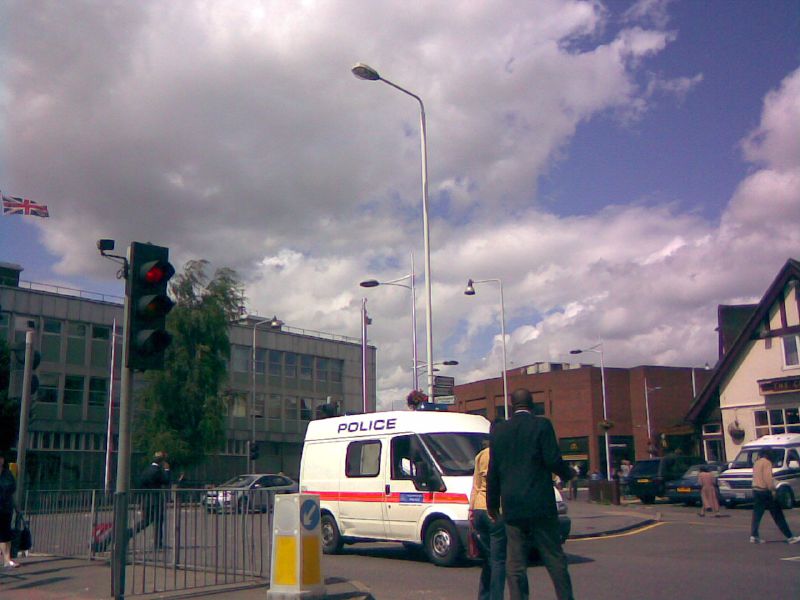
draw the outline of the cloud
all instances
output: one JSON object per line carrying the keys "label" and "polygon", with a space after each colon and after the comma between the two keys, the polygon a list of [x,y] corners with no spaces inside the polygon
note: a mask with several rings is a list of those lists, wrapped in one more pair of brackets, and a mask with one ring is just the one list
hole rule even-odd
{"label": "cloud", "polygon": [[[359,288],[358,282],[369,277],[392,280],[410,273],[410,251],[415,251],[418,290],[420,354],[424,357],[423,264],[421,248],[419,110],[414,100],[382,83],[355,80],[348,69],[363,60],[424,99],[428,123],[435,359],[459,358],[458,379],[500,373],[499,293],[487,285],[470,299],[462,294],[467,277],[503,279],[509,358],[517,364],[564,359],[567,350],[603,338],[610,364],[701,364],[714,358],[715,305],[730,298],[756,297],[797,245],[798,77],[796,72],[766,98],[760,126],[742,144],[754,171],[741,183],[718,225],[665,206],[628,205],[629,198],[588,214],[565,217],[543,208],[537,199],[537,180],[562,158],[578,128],[602,114],[645,114],[656,94],[681,100],[703,77],[648,76],[647,63],[677,39],[666,27],[666,2],[638,2],[618,24],[597,1],[557,0],[409,4],[385,1],[365,12],[349,2],[301,3],[186,0],[178,3],[10,3],[3,93],[8,185],[47,201],[58,218],[39,225],[43,244],[59,258],[58,277],[108,274],[93,245],[97,237],[115,238],[120,249],[133,239],[169,245],[176,264],[198,256],[240,270],[247,282],[248,308],[297,326],[358,337],[361,297],[368,297],[371,342],[378,346],[380,402],[402,401],[410,384],[409,294],[397,287]],[[782,215],[781,222],[763,218],[764,214]]]}

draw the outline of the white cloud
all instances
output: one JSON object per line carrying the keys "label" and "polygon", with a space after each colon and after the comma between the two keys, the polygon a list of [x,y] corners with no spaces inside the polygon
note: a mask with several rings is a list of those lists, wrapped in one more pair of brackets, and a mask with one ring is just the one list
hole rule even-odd
{"label": "white cloud", "polygon": [[459,358],[458,378],[494,375],[500,370],[498,293],[487,285],[473,299],[462,295],[466,278],[500,277],[505,286],[509,358],[517,365],[543,360],[565,360],[568,349],[604,338],[610,364],[663,363],[701,364],[714,358],[716,303],[759,293],[798,244],[798,80],[796,72],[766,98],[760,126],[743,142],[745,156],[759,168],[741,183],[718,226],[669,206],[612,205],[595,214],[560,218],[537,204],[537,181],[560,157],[581,124],[610,111],[643,115],[656,91],[681,100],[703,77],[647,76],[646,61],[664,51],[677,35],[666,29],[666,2],[638,2],[615,32],[602,4],[575,0],[540,0],[535,2],[381,3],[364,12],[351,2],[186,2],[84,3],[79,11],[65,3],[13,3],[7,43],[5,109],[9,181],[33,198],[57,198],[57,218],[41,225],[45,247],[61,258],[58,274],[108,273],[93,247],[97,237],[114,237],[121,248],[132,238],[170,245],[176,263],[198,256],[239,269],[247,278],[250,308],[301,327],[358,336],[361,297],[369,297],[371,341],[378,345],[381,402],[403,401],[410,381],[409,292],[385,287],[367,291],[357,286],[365,278],[393,279],[408,274],[410,250],[417,256],[420,353],[424,356],[418,109],[414,101],[383,84],[355,80],[348,71],[353,63],[364,60],[425,99],[429,138],[435,359]]}

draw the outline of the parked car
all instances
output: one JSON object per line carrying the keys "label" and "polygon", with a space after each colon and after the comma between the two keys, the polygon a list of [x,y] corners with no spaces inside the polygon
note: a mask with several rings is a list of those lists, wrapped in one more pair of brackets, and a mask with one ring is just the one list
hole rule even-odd
{"label": "parked car", "polygon": [[207,512],[235,510],[242,512],[253,510],[265,512],[269,509],[272,494],[298,493],[298,484],[287,476],[280,474],[244,474],[235,477],[224,483],[207,491],[203,499]]}
{"label": "parked car", "polygon": [[[716,476],[724,470],[724,466],[716,463],[709,463],[705,465],[701,464],[693,465],[685,472],[681,478],[667,483],[665,487],[665,494],[668,499],[673,502],[680,502],[690,506],[695,505],[701,502],[700,487],[698,479],[701,467],[706,466]],[[717,494],[719,498],[719,492],[717,489]]]}
{"label": "parked car", "polygon": [[671,454],[661,457],[637,461],[631,471],[628,484],[628,493],[637,497],[645,504],[654,503],[656,496],[665,496],[667,483],[679,479],[692,464],[704,464],[704,460],[700,457],[677,454]]}

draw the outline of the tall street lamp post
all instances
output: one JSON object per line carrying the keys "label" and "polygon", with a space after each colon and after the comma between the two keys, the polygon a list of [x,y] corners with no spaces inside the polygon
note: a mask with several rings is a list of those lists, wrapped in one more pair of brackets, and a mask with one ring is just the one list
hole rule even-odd
{"label": "tall street lamp post", "polygon": [[502,353],[503,369],[502,373],[503,379],[503,398],[505,419],[509,420],[508,399],[507,372],[506,341],[505,326],[504,303],[503,287],[501,279],[495,278],[496,279],[474,280],[469,278],[464,294],[470,296],[474,296],[476,292],[473,285],[477,284],[493,282],[498,283],[500,292],[501,329],[502,345]]}
{"label": "tall street lamp post", "polygon": [[650,448],[654,447],[651,426],[651,422],[649,406],[649,392],[656,391],[662,389],[660,386],[653,387],[649,387],[647,383],[647,379],[645,376],[644,381],[644,391],[648,438],[648,453],[652,458],[653,454]]}
{"label": "tall street lamp post", "polygon": [[[593,352],[600,355],[601,384],[602,390],[603,412],[603,417],[604,421],[608,421],[607,401],[606,394],[606,388],[604,370],[604,364],[603,343],[601,342],[594,346],[584,349],[571,350],[570,354],[580,354],[586,352]],[[607,468],[607,479],[611,480],[612,476],[610,454],[610,449],[608,428],[604,428],[606,466]]]}
{"label": "tall street lamp post", "polygon": [[[250,417],[251,425],[250,446],[248,449],[248,458],[249,472],[255,472],[255,460],[253,457],[253,449],[256,443],[256,372],[257,368],[256,353],[256,340],[257,328],[261,325],[269,323],[271,329],[279,329],[284,323],[275,316],[271,317],[273,318],[260,320],[255,322],[252,327],[251,371],[251,396]],[[248,315],[244,315],[241,319],[246,320]]]}
{"label": "tall street lamp post", "polygon": [[[383,282],[373,279],[360,282],[360,287],[370,288],[382,285],[391,285],[410,289],[411,293],[411,312],[412,340],[412,383],[414,391],[419,389],[418,372],[417,367],[419,363],[418,358],[416,303],[414,260],[412,252],[411,257],[411,270],[410,274],[393,280]],[[407,279],[410,281],[410,285],[399,283]]]}
{"label": "tall street lamp post", "polygon": [[419,103],[420,113],[421,154],[422,162],[422,193],[423,227],[424,259],[426,310],[426,338],[428,390],[429,397],[433,398],[433,368],[432,307],[430,253],[429,224],[429,204],[427,174],[428,170],[427,161],[427,147],[425,109],[421,97],[380,76],[376,70],[362,63],[357,63],[351,70],[356,78],[372,81],[382,81],[388,85],[412,97]]}

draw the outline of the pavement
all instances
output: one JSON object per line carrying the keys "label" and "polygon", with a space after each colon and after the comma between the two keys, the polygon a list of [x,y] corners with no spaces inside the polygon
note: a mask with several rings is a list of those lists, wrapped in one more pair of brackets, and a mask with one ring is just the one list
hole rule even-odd
{"label": "pavement", "polygon": [[[0,599],[5,600],[105,600],[111,597],[110,584],[110,569],[107,562],[55,557],[34,554],[20,559],[21,566],[16,569],[0,569]],[[620,506],[587,502],[587,491],[582,489],[578,500],[568,501],[569,513],[572,523],[570,539],[584,539],[614,535],[644,527],[660,519],[660,513],[646,509],[636,501],[624,501]],[[190,590],[134,596],[138,599],[216,598],[228,600],[265,600],[268,583],[258,584],[245,583]],[[327,598],[334,600],[375,600],[368,588],[356,580],[340,578],[329,573],[325,578]]]}

